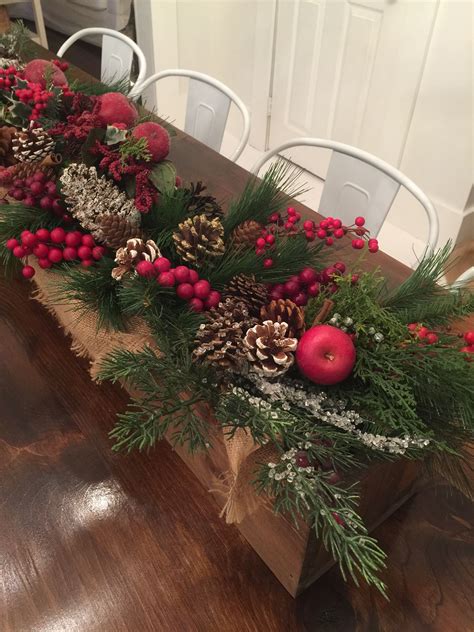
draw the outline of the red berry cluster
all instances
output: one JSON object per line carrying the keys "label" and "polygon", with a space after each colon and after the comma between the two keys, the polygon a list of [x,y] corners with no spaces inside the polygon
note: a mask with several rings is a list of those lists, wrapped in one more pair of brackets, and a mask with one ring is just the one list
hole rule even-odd
{"label": "red berry cluster", "polygon": [[[335,293],[339,286],[334,282],[334,278],[343,274],[346,270],[346,265],[342,262],[337,262],[332,266],[328,267],[319,272],[309,267],[305,268],[297,275],[293,275],[284,283],[274,284],[270,290],[270,299],[276,300],[287,298],[293,301],[296,305],[303,306],[307,304],[309,298],[317,296],[320,292],[325,291],[331,293]],[[352,280],[355,283],[358,279],[357,275],[353,275]]]}
{"label": "red berry cluster", "polygon": [[32,107],[32,111],[29,117],[29,121],[34,121],[40,118],[43,112],[47,107],[49,99],[54,96],[52,92],[42,88],[40,84],[36,83],[28,82],[28,88],[17,88],[14,93],[16,98],[20,101]]}
{"label": "red berry cluster", "polygon": [[[467,354],[474,354],[474,331],[470,330],[463,334],[463,338],[466,345],[461,348],[460,351]],[[470,362],[474,360],[474,355],[466,355],[466,360]]]}
{"label": "red berry cluster", "polygon": [[[317,238],[324,241],[327,246],[332,246],[335,240],[340,239],[347,234],[356,236],[352,241],[352,247],[356,249],[363,249],[367,242],[369,252],[374,253],[378,251],[378,240],[369,238],[369,230],[364,228],[365,218],[360,216],[355,218],[353,226],[345,226],[340,218],[327,217],[318,223],[312,220],[306,220],[303,224],[303,231],[308,241],[313,241]],[[289,234],[296,234],[301,230],[299,224],[302,215],[292,207],[288,207],[285,216],[277,212],[269,216],[270,227],[264,231],[262,237],[257,240],[256,247],[257,254],[262,254],[275,243],[274,231],[280,229]],[[269,237],[274,239],[266,239]]]}
{"label": "red berry cluster", "polygon": [[422,342],[428,344],[434,344],[439,341],[439,337],[435,332],[430,330],[425,326],[419,323],[412,323],[408,325],[409,332],[417,339]]}
{"label": "red berry cluster", "polygon": [[186,266],[182,265],[173,268],[170,260],[165,257],[159,257],[153,263],[149,261],[140,261],[135,268],[137,273],[141,276],[149,279],[156,278],[158,284],[163,287],[171,288],[175,287],[176,294],[179,298],[188,302],[189,306],[193,311],[201,312],[218,306],[221,300],[221,296],[219,292],[212,289],[208,280],[200,279],[197,271]]}
{"label": "red berry cluster", "polygon": [[69,68],[69,63],[60,59],[56,59],[52,60],[52,63],[57,66],[60,70],[64,72],[68,70]]}
{"label": "red berry cluster", "polygon": [[[84,234],[79,231],[65,231],[61,226],[50,230],[41,227],[34,233],[26,229],[21,233],[20,242],[16,238],[9,239],[6,243],[6,247],[12,251],[14,256],[20,259],[33,255],[37,258],[38,264],[42,269],[51,268],[54,264],[58,264],[64,261],[72,261],[81,260],[81,265],[88,267],[103,257],[105,253],[105,248],[96,244],[92,234]],[[36,272],[31,265],[25,265],[22,270],[23,278],[32,278]]]}
{"label": "red berry cluster", "polygon": [[17,84],[16,83],[17,76],[22,77],[22,72],[13,66],[9,66],[8,68],[0,68],[0,89],[10,89]]}
{"label": "red berry cluster", "polygon": [[36,171],[33,175],[26,178],[17,178],[13,180],[12,185],[8,191],[8,195],[17,201],[23,202],[26,206],[39,207],[45,210],[51,210],[55,215],[69,221],[70,216],[65,213],[65,206],[63,201],[60,197],[57,187],[56,182],[47,178],[46,174],[41,171]]}

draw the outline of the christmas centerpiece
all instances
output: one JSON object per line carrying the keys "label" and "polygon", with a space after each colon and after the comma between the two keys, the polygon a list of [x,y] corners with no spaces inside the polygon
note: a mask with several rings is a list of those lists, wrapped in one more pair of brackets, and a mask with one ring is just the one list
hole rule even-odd
{"label": "christmas centerpiece", "polygon": [[[445,475],[467,494],[471,493],[462,472],[463,445],[471,437],[474,414],[474,332],[453,333],[450,323],[474,311],[474,296],[461,287],[449,292],[438,285],[450,254],[449,247],[425,257],[407,281],[392,289],[379,270],[364,272],[363,258],[379,250],[360,216],[350,226],[333,217],[304,220],[287,198],[298,193],[296,175],[285,164],[276,163],[260,182],[250,178],[242,195],[223,208],[201,182],[183,184],[169,159],[170,132],[115,89],[71,83],[65,62],[23,62],[13,54],[12,43],[22,41],[21,32],[0,37],[4,58],[0,62],[0,185],[3,191],[0,212],[0,253],[4,271],[37,281],[37,297],[53,311],[74,340],[73,349],[92,358],[95,379],[119,381],[129,388],[133,398],[128,409],[120,414],[111,435],[114,450],[148,449],[165,437],[180,450],[198,454],[226,449],[229,467],[208,486],[220,487],[226,519],[245,523],[265,497],[273,510],[312,530],[345,574],[385,590],[380,575],[386,559],[358,512],[358,489],[353,472],[372,470],[366,465],[414,461]],[[335,244],[349,241],[362,257],[354,263],[335,259]]]}

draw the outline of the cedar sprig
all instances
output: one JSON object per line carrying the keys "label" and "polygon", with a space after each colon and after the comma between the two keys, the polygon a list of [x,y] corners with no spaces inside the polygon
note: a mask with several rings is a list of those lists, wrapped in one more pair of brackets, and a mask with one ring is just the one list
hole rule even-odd
{"label": "cedar sprig", "polygon": [[125,77],[118,79],[112,79],[106,82],[84,81],[74,78],[72,71],[66,71],[66,75],[69,81],[70,89],[71,91],[84,94],[88,96],[99,96],[106,93],[113,92],[118,92],[127,96],[131,88],[129,77]]}
{"label": "cedar sprig", "polygon": [[146,138],[135,138],[134,136],[130,136],[120,144],[118,150],[121,156],[122,163],[125,164],[129,158],[133,158],[135,160],[141,160],[147,162],[151,161],[152,156],[148,148],[148,142]]}

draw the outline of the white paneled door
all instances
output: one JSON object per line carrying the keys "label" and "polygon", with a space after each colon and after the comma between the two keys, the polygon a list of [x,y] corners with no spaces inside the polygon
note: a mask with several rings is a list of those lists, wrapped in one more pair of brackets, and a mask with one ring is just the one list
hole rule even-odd
{"label": "white paneled door", "polygon": [[[269,139],[271,148],[295,136],[311,136],[322,137],[352,144],[375,154],[396,166],[400,165],[417,97],[438,8],[438,1],[394,0],[281,0],[277,6],[277,22]],[[294,161],[321,177],[325,177],[329,159],[329,152],[317,149],[295,149],[288,153]]]}

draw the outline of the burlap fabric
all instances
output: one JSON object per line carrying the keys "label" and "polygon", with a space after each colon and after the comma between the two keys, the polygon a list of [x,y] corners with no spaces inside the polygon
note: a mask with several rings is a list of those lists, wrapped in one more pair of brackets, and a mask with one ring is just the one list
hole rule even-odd
{"label": "burlap fabric", "polygon": [[[33,295],[57,320],[62,328],[72,339],[71,349],[78,355],[89,359],[91,378],[96,379],[101,362],[106,355],[116,348],[138,351],[148,345],[155,346],[149,330],[143,321],[136,320],[130,328],[130,332],[113,332],[98,328],[97,315],[93,312],[84,313],[78,304],[70,301],[66,303],[58,303],[56,290],[57,274],[48,273],[35,265],[36,273],[34,278],[37,288]],[[228,462],[228,471],[223,473],[210,490],[224,495],[225,503],[221,513],[228,523],[240,522],[258,507],[258,497],[253,486],[257,465],[278,459],[277,450],[271,445],[260,447],[254,442],[250,434],[244,429],[239,428],[232,438],[226,437],[226,431],[220,431],[220,437],[225,446]]]}

